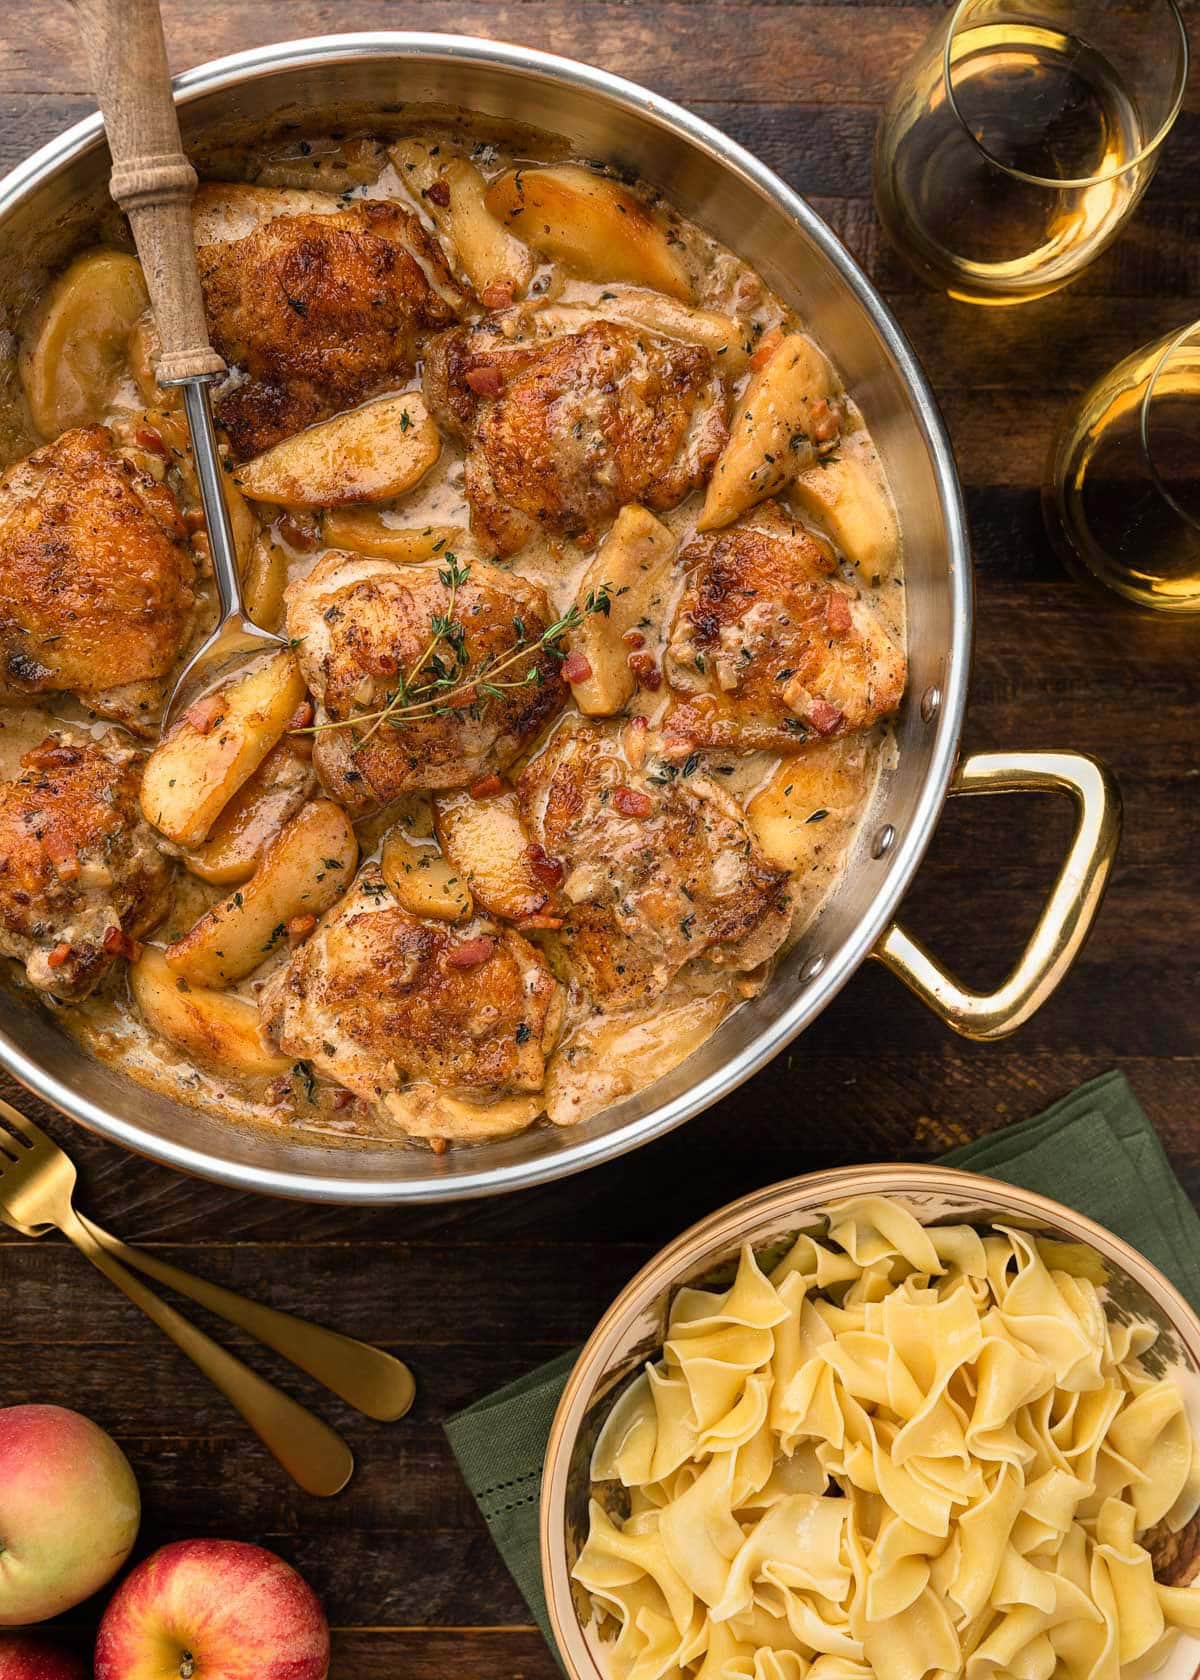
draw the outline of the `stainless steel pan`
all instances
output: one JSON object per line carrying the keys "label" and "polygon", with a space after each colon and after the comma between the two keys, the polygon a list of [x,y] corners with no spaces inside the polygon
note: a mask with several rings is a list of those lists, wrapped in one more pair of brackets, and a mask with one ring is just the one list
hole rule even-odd
{"label": "stainless steel pan", "polygon": [[[0,1061],[32,1090],[86,1126],[165,1163],[240,1187],[313,1200],[385,1202],[488,1195],[566,1174],[654,1138],[725,1096],[800,1032],[869,956],[885,963],[956,1030],[973,1037],[999,1037],[1027,1019],[1065,974],[1096,912],[1120,828],[1118,796],[1104,767],[1074,752],[988,753],[957,763],[971,646],[971,569],[962,501],[948,442],[933,398],[905,340],[875,290],[819,218],[768,170],[706,123],[642,88],[567,60],[484,41],[429,33],[338,35],[283,44],[219,60],[180,77],[177,88],[185,144],[200,164],[222,144],[277,133],[288,122],[312,129],[339,123],[392,131],[421,115],[464,109],[562,137],[569,151],[626,166],[665,189],[680,208],[751,262],[774,289],[799,308],[858,400],[884,458],[897,500],[906,553],[911,683],[898,728],[898,762],[880,789],[857,854],[821,916],[763,995],[738,1011],[680,1069],[576,1129],[538,1128],[515,1138],[437,1157],[419,1149],[325,1146],[291,1133],[234,1127],[131,1084],[83,1053],[46,1013],[10,992],[0,993]],[[949,794],[1032,790],[1063,790],[1076,801],[1078,821],[1070,852],[1033,937],[1006,984],[989,996],[969,992],[893,919]],[[0,327],[13,330],[43,276],[112,219],[106,193],[108,158],[98,118],[89,118],[46,147],[0,183]]]}

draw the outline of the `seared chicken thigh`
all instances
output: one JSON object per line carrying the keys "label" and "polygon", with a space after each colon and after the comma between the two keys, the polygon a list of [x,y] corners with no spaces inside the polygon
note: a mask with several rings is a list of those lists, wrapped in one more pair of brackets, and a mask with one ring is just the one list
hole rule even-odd
{"label": "seared chicken thigh", "polygon": [[286,1055],[301,1058],[370,1103],[381,1103],[407,1085],[419,1081],[466,1093],[521,1093],[539,1090],[562,1016],[561,992],[539,952],[519,934],[485,919],[457,925],[414,916],[395,903],[377,866],[368,864],[351,890],[264,991],[261,1005],[264,1024]]}
{"label": "seared chicken thigh", "polygon": [[77,1001],[93,990],[119,955],[129,955],[132,941],[150,930],[166,915],[170,903],[171,871],[138,807],[142,757],[109,734],[99,742],[58,732],[23,757],[21,776],[0,784],[0,953],[23,962],[31,984],[63,1001]]}
{"label": "seared chicken thigh", "polygon": [[393,202],[368,200],[328,213],[283,214],[265,219],[243,236],[199,245],[198,260],[214,345],[240,375],[222,391],[216,410],[239,460],[252,456],[308,425],[408,379],[416,363],[420,333],[450,326],[465,302],[440,249],[414,213]]}
{"label": "seared chicken thigh", "polygon": [[524,770],[517,785],[527,831],[545,856],[563,871],[562,888],[548,907],[565,918],[560,937],[573,968],[608,1009],[646,1003],[661,993],[684,966],[697,959],[738,971],[753,968],[773,954],[789,930],[788,875],[767,863],[737,803],[708,777],[660,767],[650,774],[631,768],[611,728],[587,724],[560,728],[546,750]]}
{"label": "seared chicken thigh", "polygon": [[475,534],[502,555],[513,554],[539,530],[552,536],[588,539],[626,503],[639,502],[658,511],[675,505],[706,478],[726,439],[725,388],[710,350],[609,321],[598,321],[577,332],[539,339],[525,314],[514,311],[445,334],[433,345],[425,365],[425,395],[435,416],[467,442],[466,487]]}
{"label": "seared chicken thigh", "polygon": [[44,692],[72,691],[96,710],[136,726],[148,718],[161,698],[162,682],[182,652],[192,619],[195,566],[172,490],[140,471],[115,448],[112,433],[100,425],[71,430],[16,464],[0,477],[0,701],[16,702]]}
{"label": "seared chicken thigh", "polygon": [[[328,792],[349,808],[364,811],[413,788],[445,789],[467,785],[487,771],[505,768],[566,699],[559,660],[538,645],[552,618],[543,590],[524,579],[478,562],[462,569],[450,553],[438,561],[409,565],[333,551],[287,593],[287,632],[296,642],[301,671],[319,707],[314,762]],[[491,685],[486,693],[475,686],[485,678]]]}
{"label": "seared chicken thigh", "polygon": [[904,651],[887,634],[874,610],[840,579],[826,549],[770,502],[725,531],[696,537],[679,557],[688,579],[670,631],[664,670],[677,697],[664,725],[668,732],[702,746],[796,752],[809,740],[867,728],[899,705],[907,673]]}

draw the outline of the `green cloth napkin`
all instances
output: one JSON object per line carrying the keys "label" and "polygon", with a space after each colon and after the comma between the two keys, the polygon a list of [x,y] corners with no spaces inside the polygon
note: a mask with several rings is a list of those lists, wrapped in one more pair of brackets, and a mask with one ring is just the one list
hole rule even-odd
{"label": "green cloth napkin", "polygon": [[[1155,1133],[1122,1074],[1114,1072],[1090,1082],[1039,1115],[943,1155],[942,1163],[986,1174],[1049,1195],[1107,1227],[1133,1245],[1171,1279],[1195,1307],[1200,1308],[1200,1219],[1171,1169]],[[572,1350],[451,1418],[445,1428],[462,1473],[515,1580],[553,1650],[542,1587],[538,1537],[538,1507],[543,1456],[555,1410],[579,1351]]]}

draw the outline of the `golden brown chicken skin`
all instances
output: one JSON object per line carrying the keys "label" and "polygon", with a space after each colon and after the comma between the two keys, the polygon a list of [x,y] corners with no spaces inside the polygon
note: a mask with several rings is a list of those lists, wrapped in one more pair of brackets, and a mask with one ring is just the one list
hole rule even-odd
{"label": "golden brown chicken skin", "polygon": [[518,933],[485,919],[457,925],[415,917],[395,903],[376,865],[367,865],[344,900],[324,920],[262,995],[263,1022],[286,1055],[299,1057],[369,1102],[378,1102],[415,1080],[466,1093],[521,1093],[539,1090],[562,1016],[561,991],[540,953]]}
{"label": "golden brown chicken skin", "polygon": [[[436,562],[405,566],[333,550],[307,578],[287,590],[287,632],[296,643],[301,670],[318,707],[314,763],[328,792],[351,810],[365,811],[411,789],[446,789],[468,785],[483,774],[506,768],[566,700],[560,660],[536,645],[553,618],[543,590],[525,579],[477,562],[462,568],[451,554]],[[395,704],[391,717],[379,718],[404,678],[408,698]],[[490,693],[479,690],[478,681],[491,681]]]}
{"label": "golden brown chicken skin", "polygon": [[787,874],[767,864],[736,802],[708,777],[651,759],[640,769],[633,768],[616,728],[594,725],[562,726],[543,753],[524,770],[517,783],[526,828],[533,842],[564,875],[549,909],[564,919],[560,937],[569,963],[604,1006],[613,1009],[646,1003],[660,994],[685,965],[700,960],[737,971],[755,967],[774,953],[788,932],[791,911]]}
{"label": "golden brown chicken skin", "polygon": [[195,564],[173,491],[137,468],[118,451],[107,427],[73,428],[8,469],[0,479],[0,701],[17,702],[41,693],[64,691],[76,694],[96,710],[137,727],[148,723],[161,696],[162,682],[182,653],[193,617]]}
{"label": "golden brown chicken skin", "polygon": [[216,410],[237,458],[246,459],[312,423],[353,405],[368,395],[409,379],[415,365],[421,333],[451,325],[465,301],[438,247],[413,212],[391,202],[367,201],[334,213],[275,217],[241,238],[202,245],[197,255],[214,344],[230,365],[245,375],[221,394]]}
{"label": "golden brown chicken skin", "polygon": [[669,635],[664,671],[676,698],[663,727],[699,746],[786,752],[802,750],[806,742],[865,729],[899,706],[906,679],[906,657],[856,591],[841,580],[826,549],[774,504],[767,504],[725,531],[696,537],[679,558],[688,578]]}
{"label": "golden brown chicken skin", "polygon": [[725,388],[709,350],[603,320],[576,332],[539,340],[520,312],[496,317],[478,328],[458,328],[438,338],[425,364],[425,396],[437,418],[468,443],[465,481],[475,535],[502,555],[514,554],[538,532],[590,542],[624,504],[635,501],[660,511],[674,506],[705,479],[726,440]]}
{"label": "golden brown chicken skin", "polygon": [[91,993],[119,956],[132,954],[132,942],[152,929],[170,908],[171,868],[138,810],[143,757],[108,734],[101,742],[59,731],[24,756],[19,777],[0,784],[0,953],[23,963],[30,983],[62,1001],[76,1001]]}

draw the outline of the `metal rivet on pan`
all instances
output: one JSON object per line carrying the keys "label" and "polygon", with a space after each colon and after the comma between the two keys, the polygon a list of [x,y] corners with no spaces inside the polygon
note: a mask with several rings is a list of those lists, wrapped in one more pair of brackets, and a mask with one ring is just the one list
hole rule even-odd
{"label": "metal rivet on pan", "polygon": [[932,685],[925,691],[920,704],[920,714],[923,721],[929,723],[936,717],[940,709],[941,699],[941,691],[937,685]]}
{"label": "metal rivet on pan", "polygon": [[802,984],[817,977],[825,967],[826,959],[824,955],[818,954],[806,959],[799,972],[799,979]]}
{"label": "metal rivet on pan", "polygon": [[889,823],[884,825],[876,834],[872,847],[872,855],[876,860],[884,857],[891,849],[895,841],[896,831],[893,825]]}

